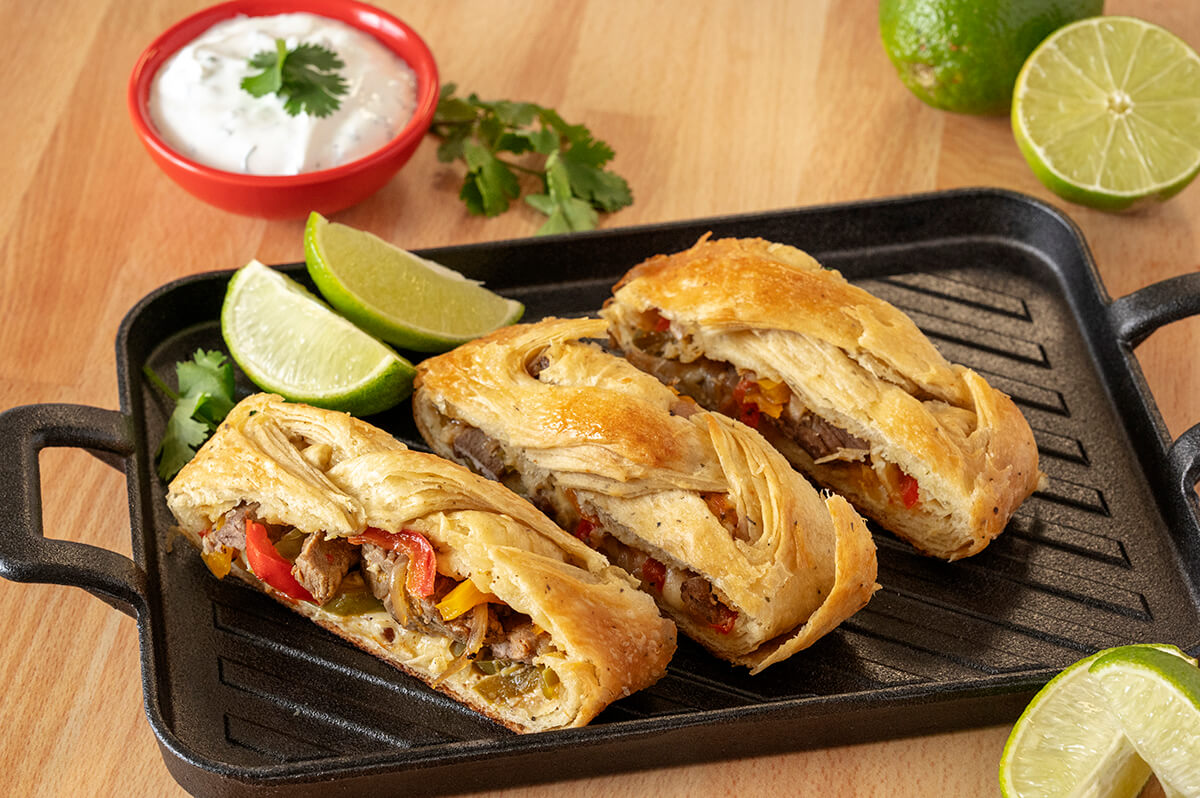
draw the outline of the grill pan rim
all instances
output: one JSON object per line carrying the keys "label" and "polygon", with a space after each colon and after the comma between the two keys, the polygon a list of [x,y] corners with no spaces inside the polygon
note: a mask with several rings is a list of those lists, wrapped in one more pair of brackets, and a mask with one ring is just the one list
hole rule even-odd
{"label": "grill pan rim", "polygon": [[[334,783],[391,783],[406,774],[413,787],[422,771],[478,763],[488,759],[552,753],[565,746],[636,745],[654,735],[673,734],[687,739],[689,730],[711,731],[713,724],[754,729],[763,723],[804,726],[806,710],[821,718],[838,710],[861,714],[899,712],[920,705],[938,723],[925,732],[982,725],[969,711],[962,726],[945,714],[944,707],[1004,704],[1013,719],[1030,695],[1056,671],[1052,669],[996,674],[947,687],[925,682],[829,696],[808,697],[693,713],[704,717],[659,716],[559,732],[471,741],[390,755],[344,756],[295,764],[240,766],[201,756],[175,734],[158,661],[164,643],[157,578],[146,565],[157,561],[159,541],[151,523],[133,529],[135,564],[150,574],[137,612],[141,652],[145,709],[168,766],[179,782],[201,794],[216,790],[223,794],[274,794],[276,788],[323,784],[324,795]],[[1108,390],[1138,431],[1153,433],[1153,444],[1139,448],[1143,470],[1180,545],[1200,538],[1195,513],[1195,497],[1179,493],[1169,457],[1172,443],[1132,351],[1132,341],[1121,339],[1109,299],[1080,230],[1066,215],[1042,201],[1003,189],[966,189],[655,224],[536,239],[516,239],[419,250],[426,256],[458,263],[501,249],[611,243],[638,237],[657,239],[693,235],[698,228],[745,228],[818,217],[824,214],[867,214],[878,211],[924,211],[989,205],[1001,216],[1018,212],[1038,217],[1041,235],[1064,237],[1074,245],[1078,266],[1057,288],[1069,301]],[[189,287],[232,274],[232,269],[196,274],[167,283],[147,295],[126,314],[117,335],[116,348],[121,410],[141,431],[145,416],[139,372],[147,342],[136,340],[138,326],[159,301]],[[150,481],[156,478],[147,459],[147,442],[139,440],[126,466],[132,520],[152,518]],[[895,725],[899,735],[882,728],[860,730],[844,742],[876,740],[920,732],[926,724]],[[607,762],[563,778],[632,769],[620,763]],[[721,755],[740,756],[766,752],[734,745]],[[523,284],[506,284],[490,273],[480,275],[498,290]],[[434,790],[471,788],[469,777],[460,784],[443,784]],[[808,746],[795,742],[778,750],[800,750]],[[662,765],[695,761],[680,755]],[[1180,555],[1192,564],[1199,561],[1190,550]],[[1194,605],[1197,596],[1194,578],[1190,584]],[[300,263],[284,267],[299,275]],[[528,777],[505,784],[533,783]]]}

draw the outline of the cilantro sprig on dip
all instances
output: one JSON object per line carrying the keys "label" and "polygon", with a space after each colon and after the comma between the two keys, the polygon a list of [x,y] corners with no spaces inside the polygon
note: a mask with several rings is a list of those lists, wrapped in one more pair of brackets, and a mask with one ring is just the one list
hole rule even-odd
{"label": "cilantro sprig on dip", "polygon": [[[634,197],[626,180],[604,166],[615,156],[610,145],[596,138],[586,126],[569,124],[554,110],[531,102],[485,101],[473,93],[466,98],[455,96],[457,86],[452,83],[443,86],[430,132],[442,140],[437,153],[440,162],[464,161],[467,169],[460,195],[471,214],[494,216],[504,212],[522,193],[517,171],[540,178],[544,192],[525,196],[526,203],[548,217],[537,235],[592,229],[597,225],[599,212],[613,212],[631,204]],[[500,154],[523,157],[520,162]]]}
{"label": "cilantro sprig on dip", "polygon": [[242,79],[241,88],[257,98],[273,93],[284,99],[284,108],[290,116],[302,113],[324,118],[340,107],[339,97],[348,91],[348,85],[339,72],[345,65],[336,53],[320,45],[302,42],[290,50],[282,38],[275,38],[275,51],[260,51],[249,59],[250,66],[264,71]]}

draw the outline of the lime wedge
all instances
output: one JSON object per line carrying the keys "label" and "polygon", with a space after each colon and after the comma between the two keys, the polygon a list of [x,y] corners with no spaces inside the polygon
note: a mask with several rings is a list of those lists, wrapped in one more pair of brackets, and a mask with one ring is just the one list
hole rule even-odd
{"label": "lime wedge", "polygon": [[290,400],[366,416],[390,408],[410,395],[415,371],[408,361],[339,315],[296,282],[254,260],[232,275],[221,310],[221,332],[234,360],[257,386]]}
{"label": "lime wedge", "polygon": [[518,320],[525,309],[521,303],[499,296],[457,272],[399,248],[367,232],[330,222],[315,212],[310,215],[305,230],[305,251],[309,274],[325,298],[342,314],[371,334],[403,348],[425,352],[441,352]]}
{"label": "lime wedge", "polygon": [[1118,718],[1126,736],[1153,771],[1164,788],[1184,796],[1200,796],[1200,669],[1181,658],[1164,651],[1146,647],[1124,647],[1109,652],[1090,665],[1089,674],[1100,686],[1112,713]]}
{"label": "lime wedge", "polygon": [[1085,658],[1067,668],[1051,680],[1032,700],[1016,723],[1003,751],[999,771],[1000,790],[1006,798],[1131,798],[1138,795],[1151,774],[1151,768],[1125,733],[1120,719],[1110,709],[1106,690],[1089,670],[1093,664],[1114,653],[1132,650],[1156,651],[1191,667],[1191,661],[1176,647],[1147,645],[1105,650]]}
{"label": "lime wedge", "polygon": [[1182,190],[1200,171],[1200,57],[1182,40],[1158,26],[1130,17],[1095,17],[1072,23],[1051,34],[1033,51],[1019,74],[1014,90],[1011,119],[1016,141],[1035,174],[1048,188],[1067,200],[1103,210],[1123,210],[1145,200],[1163,200]]}

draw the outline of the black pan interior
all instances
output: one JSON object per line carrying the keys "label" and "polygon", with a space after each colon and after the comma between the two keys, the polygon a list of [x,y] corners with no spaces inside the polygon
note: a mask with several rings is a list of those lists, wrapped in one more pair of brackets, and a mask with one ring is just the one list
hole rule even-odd
{"label": "black pan interior", "polygon": [[[289,785],[302,793],[314,777],[328,788],[383,784],[423,792],[458,791],[1012,721],[1035,688],[1058,669],[1099,648],[1151,639],[1196,649],[1200,628],[1191,577],[1198,569],[1182,552],[1179,537],[1195,533],[1168,522],[1149,466],[1161,455],[1162,441],[1130,434],[1158,424],[1138,374],[1113,374],[1100,350],[1113,347],[1096,318],[1105,301],[1085,246],[1068,222],[1038,203],[1000,192],[962,193],[609,231],[590,235],[429,250],[423,253],[527,304],[526,319],[590,313],[601,305],[618,277],[644,257],[687,247],[702,234],[756,236],[796,245],[908,313],[950,360],[970,366],[1013,397],[1034,429],[1048,484],[1019,510],[1007,531],[980,555],[950,565],[921,556],[876,527],[881,589],[868,606],[815,646],[755,677],[712,658],[686,639],[662,682],[613,705],[586,729],[523,737],[510,734],[232,580],[216,581],[185,542],[172,539],[161,483],[147,482],[153,525],[134,532],[134,550],[153,583],[150,618],[142,618],[147,705],[167,761],[181,781],[198,792]],[[134,309],[118,343],[125,408],[140,424],[148,459],[161,435],[168,405],[139,375],[144,363],[163,375],[198,347],[223,348],[216,320],[229,273],[216,273],[167,286]],[[422,449],[406,404],[370,420]],[[1130,396],[1113,387],[1128,382],[1141,390]],[[285,269],[303,281],[301,265]]]}

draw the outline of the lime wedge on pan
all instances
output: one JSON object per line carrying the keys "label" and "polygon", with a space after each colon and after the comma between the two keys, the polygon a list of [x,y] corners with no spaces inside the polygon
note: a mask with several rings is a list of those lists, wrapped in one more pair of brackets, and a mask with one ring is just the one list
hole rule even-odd
{"label": "lime wedge on pan", "polygon": [[230,280],[221,314],[221,332],[234,360],[257,386],[290,400],[366,416],[390,408],[410,395],[415,371],[409,362],[385,345],[340,316],[300,284],[254,260],[236,272]]}
{"label": "lime wedge on pan", "polygon": [[1200,796],[1200,669],[1178,656],[1155,648],[1128,646],[1111,651],[1090,664],[1089,674],[1100,686],[1111,710],[1142,759],[1147,762],[1167,792],[1185,796]]}
{"label": "lime wedge on pan", "polygon": [[1120,718],[1110,709],[1107,689],[1089,669],[1107,656],[1128,656],[1127,652],[1138,650],[1155,651],[1193,669],[1194,663],[1175,647],[1143,645],[1104,650],[1085,658],[1065,669],[1037,693],[1016,723],[1003,751],[999,771],[1001,793],[1009,798],[1136,798],[1151,775],[1151,768],[1126,734]]}
{"label": "lime wedge on pan", "polygon": [[1047,37],[1030,56],[1018,76],[1014,91],[1011,119],[1016,141],[1035,174],[1048,188],[1069,201],[1105,210],[1122,210],[1145,200],[1166,199],[1183,189],[1200,171],[1200,56],[1178,37],[1155,25],[1131,17],[1095,17],[1069,24]]}
{"label": "lime wedge on pan", "polygon": [[403,348],[425,352],[443,351],[518,320],[525,309],[521,303],[499,296],[457,272],[403,250],[367,232],[331,222],[315,212],[309,216],[305,231],[305,249],[308,272],[326,300],[347,318],[373,335]]}

